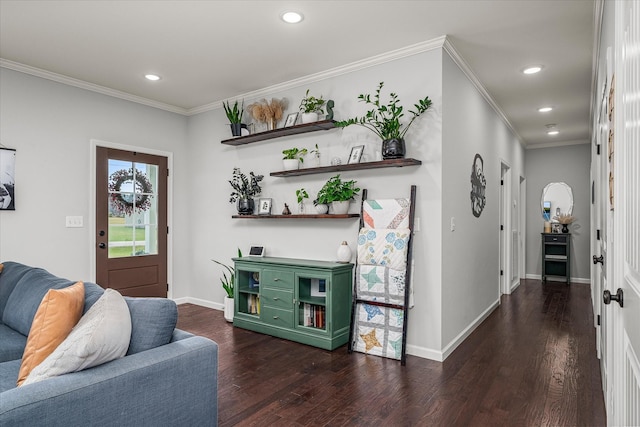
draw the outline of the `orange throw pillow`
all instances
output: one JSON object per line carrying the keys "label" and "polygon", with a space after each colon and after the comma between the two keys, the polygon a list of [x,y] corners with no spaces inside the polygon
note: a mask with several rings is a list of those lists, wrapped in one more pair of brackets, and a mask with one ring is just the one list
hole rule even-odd
{"label": "orange throw pillow", "polygon": [[17,387],[23,383],[31,371],[53,352],[68,335],[81,318],[84,307],[85,290],[83,282],[78,282],[73,285],[62,289],[50,289],[44,297],[35,315],[27,340],[18,376]]}
{"label": "orange throw pillow", "polygon": [[0,272],[2,272],[4,266],[2,265],[4,264],[0,264]]}

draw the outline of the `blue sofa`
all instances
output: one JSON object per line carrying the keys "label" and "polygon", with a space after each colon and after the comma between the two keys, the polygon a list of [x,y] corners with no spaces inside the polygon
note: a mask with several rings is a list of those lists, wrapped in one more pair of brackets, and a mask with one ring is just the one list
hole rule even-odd
{"label": "blue sofa", "polygon": [[[217,373],[218,345],[211,340],[176,329],[177,307],[172,300],[157,298],[125,298],[131,315],[132,328],[130,345],[125,357],[85,370],[55,377],[31,384],[15,387],[29,329],[41,301],[49,288],[59,289],[72,285],[73,281],[57,277],[44,270],[13,262],[5,262],[0,273],[0,426],[217,426]],[[93,283],[85,283],[85,313],[105,290]]]}

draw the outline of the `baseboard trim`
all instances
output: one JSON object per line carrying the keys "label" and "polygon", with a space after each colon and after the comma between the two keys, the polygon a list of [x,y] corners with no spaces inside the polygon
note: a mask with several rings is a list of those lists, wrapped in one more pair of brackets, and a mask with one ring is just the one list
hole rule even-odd
{"label": "baseboard trim", "polygon": [[[577,278],[573,277],[569,279],[571,283],[587,284],[591,284],[591,280],[588,278]],[[527,279],[541,280],[541,275],[539,274],[526,274],[525,277]],[[551,280],[549,281],[557,281],[555,280],[549,279]],[[556,280],[559,281],[561,280]]]}
{"label": "baseboard trim", "polygon": [[442,361],[446,360],[447,357],[451,355],[456,348],[492,313],[495,309],[499,307],[500,301],[499,299],[493,303],[482,313],[464,330],[456,337],[446,346],[444,348],[442,352],[443,357]]}
{"label": "baseboard trim", "polygon": [[189,303],[208,308],[224,311],[224,304],[217,303],[202,299],[190,297],[184,297],[180,298],[174,299],[174,302],[178,305]]}

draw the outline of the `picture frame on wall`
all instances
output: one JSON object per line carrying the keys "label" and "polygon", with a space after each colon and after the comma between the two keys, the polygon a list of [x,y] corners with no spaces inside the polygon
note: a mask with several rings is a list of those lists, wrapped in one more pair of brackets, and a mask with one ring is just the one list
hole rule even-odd
{"label": "picture frame on wall", "polygon": [[285,122],[284,127],[287,127],[294,126],[296,122],[298,116],[298,112],[296,112],[288,114]]}
{"label": "picture frame on wall", "polygon": [[16,149],[0,148],[0,210],[15,210],[15,169]]}
{"label": "picture frame on wall", "polygon": [[351,149],[351,152],[349,156],[348,163],[349,164],[360,163],[361,158],[364,150],[364,145],[359,145],[361,146],[356,146]]}
{"label": "picture frame on wall", "polygon": [[259,199],[258,210],[258,214],[261,215],[271,215],[272,199],[270,198],[261,198]]}

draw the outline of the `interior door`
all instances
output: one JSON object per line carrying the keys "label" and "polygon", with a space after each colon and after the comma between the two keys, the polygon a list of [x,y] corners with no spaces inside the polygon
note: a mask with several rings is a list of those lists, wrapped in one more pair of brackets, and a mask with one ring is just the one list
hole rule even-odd
{"label": "interior door", "polygon": [[115,289],[124,295],[133,296],[151,296],[166,297],[168,289],[167,278],[167,200],[168,162],[166,157],[102,147],[96,147],[96,281],[102,287]]}
{"label": "interior door", "polygon": [[611,186],[613,197],[614,220],[615,228],[613,249],[616,256],[613,268],[614,280],[609,290],[617,300],[612,301],[614,328],[614,358],[616,366],[612,425],[640,426],[640,330],[640,123],[638,119],[640,108],[640,35],[640,4],[636,1],[622,0],[615,3],[615,14],[616,40],[614,88],[610,95],[611,114],[614,125],[612,137],[609,142],[609,152],[613,166]]}

